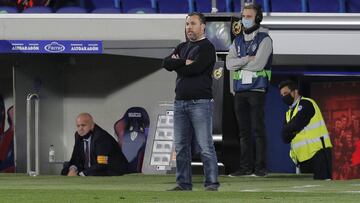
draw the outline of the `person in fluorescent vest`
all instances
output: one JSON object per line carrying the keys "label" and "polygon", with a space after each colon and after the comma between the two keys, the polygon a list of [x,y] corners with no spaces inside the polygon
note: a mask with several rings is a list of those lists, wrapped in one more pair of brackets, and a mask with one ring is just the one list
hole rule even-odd
{"label": "person in fluorescent vest", "polygon": [[299,166],[302,173],[314,173],[314,179],[332,179],[332,163],[331,150],[332,146],[328,131],[327,129],[319,107],[313,99],[307,98],[300,95],[298,89],[298,85],[294,81],[288,80],[281,82],[279,85],[280,93],[285,104],[289,105],[289,109],[286,113],[286,116],[282,131],[282,138],[285,143],[290,143],[291,147],[290,152],[290,156],[294,163]]}

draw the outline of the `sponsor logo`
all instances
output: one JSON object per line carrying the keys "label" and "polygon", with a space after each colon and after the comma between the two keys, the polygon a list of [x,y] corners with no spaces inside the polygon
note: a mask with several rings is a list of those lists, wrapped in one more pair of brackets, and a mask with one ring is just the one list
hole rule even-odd
{"label": "sponsor logo", "polygon": [[128,113],[128,116],[131,117],[141,118],[141,113]]}
{"label": "sponsor logo", "polygon": [[130,133],[130,137],[133,142],[137,137],[138,135],[138,132],[134,131]]}
{"label": "sponsor logo", "polygon": [[257,44],[254,44],[252,47],[252,52],[254,52],[257,48]]}
{"label": "sponsor logo", "polygon": [[30,44],[26,45],[23,43],[13,43],[11,44],[12,46],[11,50],[14,51],[38,51],[40,50],[39,45],[40,44]]}
{"label": "sponsor logo", "polygon": [[241,21],[235,21],[234,23],[233,21],[232,30],[233,35],[237,36],[238,35],[240,34],[241,30]]}
{"label": "sponsor logo", "polygon": [[303,107],[301,106],[303,105],[299,105],[298,110],[299,111],[301,111]]}
{"label": "sponsor logo", "polygon": [[213,71],[213,75],[214,79],[218,80],[219,79],[222,77],[223,73],[223,67],[219,67],[221,68],[216,69]]}
{"label": "sponsor logo", "polygon": [[86,44],[88,45],[80,44],[71,44],[71,51],[89,51],[93,52],[95,51],[99,51],[99,47],[98,44]]}
{"label": "sponsor logo", "polygon": [[57,42],[52,42],[49,44],[45,45],[44,49],[49,52],[54,53],[59,53],[65,51],[65,46]]}

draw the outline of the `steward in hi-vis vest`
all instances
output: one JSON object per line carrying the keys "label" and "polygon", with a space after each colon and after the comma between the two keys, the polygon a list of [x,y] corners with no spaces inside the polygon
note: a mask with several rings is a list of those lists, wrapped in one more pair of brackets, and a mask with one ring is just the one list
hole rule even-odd
{"label": "steward in hi-vis vest", "polygon": [[323,148],[332,147],[329,135],[326,126],[319,108],[313,100],[309,98],[301,97],[297,103],[294,109],[289,109],[286,115],[286,122],[289,123],[292,118],[294,118],[299,111],[299,105],[301,100],[306,100],[310,102],[313,106],[315,110],[315,114],[311,119],[307,126],[304,127],[304,129],[297,133],[295,137],[291,140],[291,147],[290,156],[295,163],[305,161],[311,159],[316,153],[318,151]]}
{"label": "steward in hi-vis vest", "polygon": [[329,134],[320,110],[318,106],[314,100],[299,95],[297,84],[288,80],[280,83],[279,88],[284,102],[290,107],[286,114],[286,117],[282,132],[282,137],[285,143],[290,143],[291,147],[290,152],[290,156],[294,163],[300,166],[300,172],[314,172],[314,179],[331,179],[331,150],[332,146]]}

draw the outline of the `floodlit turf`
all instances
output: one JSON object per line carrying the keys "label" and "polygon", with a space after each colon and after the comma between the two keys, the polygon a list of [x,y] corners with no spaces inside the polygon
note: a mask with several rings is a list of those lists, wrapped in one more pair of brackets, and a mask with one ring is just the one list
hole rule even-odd
{"label": "floodlit turf", "polygon": [[359,202],[360,198],[360,180],[336,181],[315,181],[308,175],[297,175],[271,174],[267,177],[263,178],[253,177],[239,177],[233,178],[225,176],[220,176],[220,180],[221,186],[219,192],[207,192],[203,191],[202,181],[203,177],[198,175],[193,177],[194,187],[192,192],[168,192],[166,190],[174,186],[175,179],[174,175],[145,175],[135,174],[118,177],[78,177],[44,176],[30,177],[23,174],[0,174],[0,202],[10,202],[14,203],[23,202],[48,202],[52,203],[57,202],[100,202],[104,203],[111,202],[175,202],[198,203],[202,202],[207,203],[211,202],[218,203],[224,202],[228,203],[237,202],[299,202],[303,203],[316,202]]}

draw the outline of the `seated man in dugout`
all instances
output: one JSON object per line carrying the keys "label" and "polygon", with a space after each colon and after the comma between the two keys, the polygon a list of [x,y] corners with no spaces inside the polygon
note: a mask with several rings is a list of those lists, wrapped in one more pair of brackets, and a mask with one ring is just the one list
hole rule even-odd
{"label": "seated man in dugout", "polygon": [[125,174],[127,169],[127,162],[116,140],[107,132],[94,123],[92,116],[88,113],[82,113],[77,116],[76,122],[77,130],[75,134],[75,143],[70,161],[65,164],[61,174],[69,176],[113,176]]}

